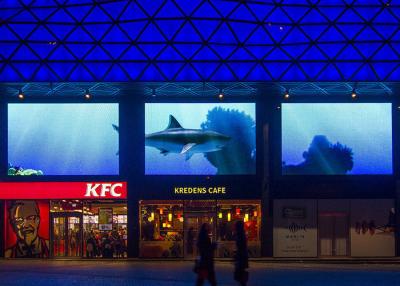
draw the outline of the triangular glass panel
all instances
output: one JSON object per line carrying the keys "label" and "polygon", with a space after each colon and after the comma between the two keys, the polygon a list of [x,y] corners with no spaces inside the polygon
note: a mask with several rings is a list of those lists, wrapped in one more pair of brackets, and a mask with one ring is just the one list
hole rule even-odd
{"label": "triangular glass panel", "polygon": [[358,71],[351,80],[364,81],[375,81],[379,80],[376,75],[374,71],[369,64],[364,64],[364,66],[359,70]]}
{"label": "triangular glass panel", "polygon": [[362,65],[364,63],[360,62],[338,62],[336,65],[340,71],[346,81],[347,80],[352,79],[354,75]]}
{"label": "triangular glass panel", "polygon": [[357,43],[357,49],[367,58],[371,57],[382,45],[382,43]]}
{"label": "triangular glass panel", "polygon": [[286,6],[285,5],[284,10],[293,21],[296,22],[298,21],[312,8],[304,6]]}
{"label": "triangular glass panel", "polygon": [[[374,63],[373,65],[374,69],[377,74],[380,81],[383,81],[390,80],[390,77],[392,73],[398,65],[398,63],[396,62],[387,62],[385,63]],[[398,81],[398,78],[395,80]]]}
{"label": "triangular glass panel", "polygon": [[249,53],[245,48],[237,48],[236,50],[229,58],[230,61],[241,61],[254,60],[255,58],[250,54]]}
{"label": "triangular glass panel", "polygon": [[164,20],[158,19],[157,22],[157,24],[160,29],[167,39],[169,40],[173,39],[173,38],[184,22],[184,20]]}
{"label": "triangular glass panel", "polygon": [[7,65],[1,70],[0,68],[0,77],[2,81],[8,81],[12,82],[21,81],[25,80],[14,70],[11,65]]}
{"label": "triangular glass panel", "polygon": [[34,80],[35,80],[34,76],[36,72],[40,66],[40,63],[28,63],[24,62],[26,63],[14,63],[13,65],[22,75],[25,81]]}
{"label": "triangular glass panel", "polygon": [[154,0],[150,1],[146,0],[136,0],[137,3],[151,16],[152,16],[157,12],[161,5],[165,3],[167,1],[161,0]]}
{"label": "triangular glass panel", "polygon": [[196,27],[202,36],[204,40],[208,40],[211,35],[217,28],[221,22],[220,20],[192,20],[192,22]]}
{"label": "triangular glass panel", "polygon": [[322,15],[315,9],[311,9],[311,11],[306,14],[301,20],[301,23],[317,23],[321,24],[324,23],[328,23],[328,22],[327,18]]}
{"label": "triangular glass panel", "polygon": [[184,64],[183,62],[178,63],[176,62],[158,62],[157,64],[160,69],[161,69],[163,73],[168,79],[169,80],[174,80],[177,74]]}
{"label": "triangular glass panel", "polygon": [[7,58],[21,45],[18,43],[1,43],[0,56],[1,57]]}
{"label": "triangular glass panel", "polygon": [[333,26],[331,26],[329,30],[324,33],[319,39],[320,42],[341,42],[346,40],[342,34]]}
{"label": "triangular glass panel", "polygon": [[266,60],[273,61],[289,61],[291,60],[287,54],[282,51],[279,47],[277,47],[265,57]]}
{"label": "triangular glass panel", "polygon": [[293,23],[287,16],[281,8],[277,6],[275,6],[275,8],[271,14],[265,19],[265,22],[278,23],[288,24],[292,24]]}
{"label": "triangular glass panel", "polygon": [[12,60],[36,60],[40,59],[25,45],[22,45],[14,55],[13,54]]}
{"label": "triangular glass panel", "polygon": [[[398,19],[400,19],[400,7],[392,6],[390,9],[393,14],[397,16]],[[379,8],[380,10],[380,7]]]}
{"label": "triangular glass panel", "polygon": [[48,19],[48,22],[59,23],[76,23],[76,21],[67,14],[64,9],[57,9],[59,10]]}
{"label": "triangular glass panel", "polygon": [[301,58],[303,60],[324,61],[328,60],[327,59],[327,58],[320,50],[317,46],[314,45],[304,53]]}
{"label": "triangular glass panel", "polygon": [[89,54],[85,57],[85,60],[93,61],[104,60],[110,60],[111,58],[103,49],[102,47],[98,46],[97,46],[92,50],[91,50]]}
{"label": "triangular glass panel", "polygon": [[271,35],[272,39],[277,43],[278,43],[289,34],[292,29],[292,26],[272,25],[273,26],[268,26],[268,30]]}
{"label": "triangular glass panel", "polygon": [[398,80],[400,77],[400,65],[398,65],[397,69],[393,70],[388,76],[387,80],[390,81],[398,81]]}
{"label": "triangular glass panel", "polygon": [[[363,18],[367,21],[371,21],[381,10],[382,12],[382,4],[380,3],[377,5],[367,5],[369,6],[358,5],[356,9],[357,11],[361,16]],[[392,10],[393,8],[391,7],[390,9]]]}
{"label": "triangular glass panel", "polygon": [[89,23],[108,22],[113,19],[105,13],[98,5],[95,5],[93,9],[91,10],[89,14],[84,20],[85,25],[87,25]]}
{"label": "triangular glass panel", "polygon": [[129,46],[128,44],[102,44],[103,48],[105,48],[112,56],[115,59],[119,58],[120,56]]}
{"label": "triangular glass panel", "polygon": [[350,61],[357,60],[362,60],[363,58],[359,53],[352,45],[348,45],[337,57],[338,60],[352,60]]}
{"label": "triangular glass panel", "polygon": [[139,46],[144,53],[150,58],[152,59],[158,56],[158,55],[163,48],[164,50],[165,44],[141,44]]}
{"label": "triangular glass panel", "polygon": [[201,0],[194,0],[190,1],[184,0],[175,0],[174,2],[182,9],[185,15],[189,16],[203,1]]}
{"label": "triangular glass panel", "polygon": [[233,10],[238,6],[243,5],[239,2],[235,1],[212,1],[211,3],[220,14],[224,17],[225,17],[232,13]]}
{"label": "triangular glass panel", "polygon": [[322,6],[318,7],[319,11],[322,13],[332,21],[335,21],[344,11],[346,9],[344,5],[341,5],[336,7]]}
{"label": "triangular glass panel", "polygon": [[318,24],[316,25],[310,25],[304,26],[302,27],[304,32],[313,40],[317,40],[324,32],[328,30],[328,25],[324,24]]}
{"label": "triangular glass panel", "polygon": [[341,15],[339,19],[337,19],[337,23],[362,23],[365,21],[357,15],[351,8],[347,8],[344,14]]}
{"label": "triangular glass panel", "polygon": [[120,20],[124,21],[129,20],[143,19],[147,19],[148,18],[147,16],[142,10],[134,1],[130,1],[128,6],[124,11],[122,15],[120,16]]}
{"label": "triangular glass panel", "polygon": [[220,44],[225,43],[237,43],[237,41],[235,37],[232,33],[232,32],[229,28],[226,23],[223,23],[218,29],[217,31],[210,39],[211,42]]}
{"label": "triangular glass panel", "polygon": [[253,46],[246,46],[246,48],[255,58],[260,59],[261,59],[275,47],[273,46],[267,46],[255,45]]}
{"label": "triangular glass panel", "polygon": [[249,21],[253,21],[253,22],[258,19],[248,10],[248,8],[244,5],[240,5],[227,17],[230,19],[240,20]]}
{"label": "triangular glass panel", "polygon": [[221,64],[217,69],[215,73],[211,76],[210,80],[217,81],[225,81],[238,80],[236,76],[232,73],[231,69],[229,69],[225,64]]}
{"label": "triangular glass panel", "polygon": [[260,45],[267,44],[273,44],[273,42],[270,36],[265,30],[263,26],[259,26],[253,33],[250,37],[246,42],[246,44],[262,44]]}
{"label": "triangular glass panel", "polygon": [[93,81],[94,79],[85,66],[82,65],[84,64],[78,64],[75,68],[73,72],[70,74],[69,79],[69,80],[74,81]]}
{"label": "triangular glass panel", "polygon": [[273,5],[269,5],[266,3],[264,4],[260,3],[256,3],[251,2],[247,3],[247,5],[256,16],[259,21],[264,21],[265,18],[271,13],[274,8],[274,6]]}
{"label": "triangular glass panel", "polygon": [[208,46],[204,46],[193,58],[193,60],[210,61],[220,60],[220,59]]}
{"label": "triangular glass panel", "polygon": [[140,79],[143,81],[162,81],[167,80],[167,79],[154,64],[150,64],[146,69],[142,75]]}
{"label": "triangular glass panel", "polygon": [[295,27],[294,27],[288,35],[283,39],[282,43],[286,44],[303,43],[308,43],[309,41],[309,40],[299,28]]}
{"label": "triangular glass panel", "polygon": [[99,63],[89,62],[85,62],[85,66],[94,74],[96,80],[103,80],[105,75],[108,71],[110,68],[112,64],[110,63]]}
{"label": "triangular glass panel", "polygon": [[185,64],[184,68],[180,70],[179,74],[176,76],[176,80],[179,81],[193,81],[206,80],[202,78],[201,78],[197,71],[189,64]]}
{"label": "triangular glass panel", "polygon": [[296,59],[303,54],[306,49],[311,45],[307,44],[297,44],[295,45],[282,45],[281,48],[282,49],[286,51],[290,56]]}
{"label": "triangular glass panel", "polygon": [[50,55],[49,59],[52,60],[76,60],[76,58],[72,55],[71,54],[64,46],[65,45],[59,45],[57,49]]}
{"label": "triangular glass panel", "polygon": [[12,22],[37,22],[37,19],[33,16],[32,15],[29,10],[24,10],[21,12],[16,14],[11,18]]}
{"label": "triangular glass panel", "polygon": [[316,80],[319,74],[327,64],[328,63],[322,62],[302,62],[300,63],[303,69],[306,73],[309,80]]}
{"label": "triangular glass panel", "polygon": [[375,24],[374,27],[381,36],[385,39],[390,39],[393,34],[399,29],[399,25],[387,25],[381,24],[383,25],[377,24]]}
{"label": "triangular glass panel", "polygon": [[367,26],[356,38],[357,41],[382,41],[382,39],[374,30]]}
{"label": "triangular glass panel", "polygon": [[104,80],[107,81],[116,82],[114,81],[123,82],[128,81],[130,80],[127,74],[124,69],[121,68],[119,64],[113,64],[113,65],[110,71],[104,76]]}
{"label": "triangular glass panel", "polygon": [[202,40],[198,33],[193,27],[191,23],[192,22],[186,22],[184,26],[175,37],[174,41],[181,42],[202,42]]}
{"label": "triangular glass panel", "polygon": [[9,24],[9,26],[17,33],[20,38],[25,39],[26,39],[29,34],[39,25],[36,24]]}
{"label": "triangular glass panel", "polygon": [[68,41],[71,42],[91,42],[93,41],[91,37],[86,31],[81,28],[83,27],[78,26],[67,38]]}
{"label": "triangular glass panel", "polygon": [[89,13],[93,6],[91,5],[83,5],[71,6],[73,5],[67,7],[67,9],[71,16],[71,17],[75,18],[76,21],[82,21],[88,14]]}
{"label": "triangular glass panel", "polygon": [[142,34],[139,38],[139,41],[144,42],[155,42],[166,41],[166,40],[157,27],[157,26],[150,22],[148,26],[147,26]]}
{"label": "triangular glass panel", "polygon": [[127,63],[121,62],[120,64],[123,69],[127,72],[131,80],[137,81],[141,75],[144,71],[144,70],[148,65],[148,63]]}
{"label": "triangular glass panel", "polygon": [[47,29],[45,26],[41,26],[37,29],[30,35],[29,40],[34,41],[41,41],[52,42],[57,40]]}
{"label": "triangular glass panel", "polygon": [[147,24],[147,21],[137,21],[133,22],[119,23],[120,28],[126,32],[131,40],[136,40],[136,39],[140,34]]}
{"label": "triangular glass panel", "polygon": [[273,79],[270,74],[266,71],[262,64],[258,64],[249,72],[251,73],[247,75],[246,80],[253,81],[268,81],[273,80]]}
{"label": "triangular glass panel", "polygon": [[161,56],[160,54],[157,58],[157,60],[166,61],[182,61],[184,60],[181,55],[179,55],[175,49],[173,47],[169,46],[167,48],[162,51]]}
{"label": "triangular glass panel", "polygon": [[77,44],[69,43],[68,45],[69,51],[70,49],[72,53],[80,59],[83,59],[89,51],[90,50],[92,49],[94,45],[92,44]]}
{"label": "triangular glass panel", "polygon": [[118,18],[124,9],[127,4],[123,3],[125,2],[114,1],[110,1],[110,2],[101,3],[102,8],[108,12],[108,14],[110,14],[114,20],[118,19]]}
{"label": "triangular glass panel", "polygon": [[247,40],[252,32],[253,32],[257,29],[257,25],[256,24],[246,23],[242,22],[242,23],[235,22],[231,22],[230,25],[232,28],[234,32],[234,33],[239,40],[241,42],[245,42],[245,40]]}
{"label": "triangular glass panel", "polygon": [[199,18],[206,18],[210,19],[213,18],[220,19],[221,17],[211,4],[210,6],[210,4],[209,1],[203,1],[201,5],[193,14],[194,17]]}
{"label": "triangular glass panel", "polygon": [[296,64],[295,64],[291,66],[291,67],[286,73],[281,76],[281,80],[284,81],[294,81],[294,80],[298,81],[302,81],[309,80],[300,67]]}
{"label": "triangular glass panel", "polygon": [[346,44],[342,43],[330,44],[321,44],[321,43],[317,45],[329,56],[330,60],[331,59],[335,58],[337,54],[345,48]]}
{"label": "triangular glass panel", "polygon": [[164,18],[169,18],[173,17],[175,18],[184,16],[174,3],[173,1],[166,1],[162,8],[158,11],[156,15],[157,19]]}
{"label": "triangular glass panel", "polygon": [[284,73],[292,64],[291,62],[275,62],[271,63],[264,63],[265,66],[269,71],[274,80],[280,80],[281,77]]}
{"label": "triangular glass panel", "polygon": [[216,69],[220,64],[221,63],[211,62],[204,63],[198,62],[191,63],[192,64],[201,76],[202,79],[207,80],[209,79]]}
{"label": "triangular glass panel", "polygon": [[122,30],[116,25],[115,24],[112,28],[102,40],[102,42],[130,42],[130,40]]}
{"label": "triangular glass panel", "polygon": [[225,59],[229,57],[237,47],[238,46],[230,45],[210,45],[213,50],[221,57],[219,58]]}
{"label": "triangular glass panel", "polygon": [[342,77],[335,66],[336,65],[330,64],[326,67],[326,68],[321,71],[317,77],[317,80],[320,81],[338,81],[349,80],[351,79],[346,79],[342,78]]}
{"label": "triangular glass panel", "polygon": [[181,54],[186,58],[184,59],[189,59],[203,46],[199,44],[174,44],[174,47],[178,49]]}
{"label": "triangular glass panel", "polygon": [[346,38],[350,40],[354,38],[365,26],[361,24],[337,24],[337,26],[344,35],[345,33]]}
{"label": "triangular glass panel", "polygon": [[102,39],[104,36],[109,30],[111,26],[111,24],[86,24],[85,26],[84,24],[84,29],[86,29],[91,36],[95,38],[94,39],[98,41]]}
{"label": "triangular glass panel", "polygon": [[147,61],[147,59],[143,53],[135,46],[131,46],[128,50],[129,51],[125,52],[121,58],[121,60],[134,60]]}
{"label": "triangular glass panel", "polygon": [[373,57],[373,60],[381,60],[396,61],[394,62],[398,61],[399,57],[399,56],[395,53],[390,45],[386,44],[381,48],[379,50]]}
{"label": "triangular glass panel", "polygon": [[236,76],[239,80],[246,80],[248,75],[250,74],[252,70],[257,64],[254,62],[235,62],[237,63],[232,62],[228,64],[234,72]]}
{"label": "triangular glass panel", "polygon": [[[5,25],[0,25],[0,41],[19,41],[18,37],[14,35],[14,33],[9,30]],[[18,35],[18,32],[17,33]]]}
{"label": "triangular glass panel", "polygon": [[52,62],[51,65],[52,69],[57,73],[58,77],[59,77],[64,81],[68,80],[69,76],[73,70],[77,65],[77,64],[73,62],[69,63],[57,62]]}
{"label": "triangular glass panel", "polygon": [[394,24],[398,25],[398,20],[390,13],[388,9],[382,9],[381,11],[376,18],[373,19],[374,24],[375,23]]}
{"label": "triangular glass panel", "polygon": [[45,26],[53,32],[57,37],[60,40],[64,40],[67,35],[76,27],[72,25],[48,24]]}
{"label": "triangular glass panel", "polygon": [[36,81],[52,81],[50,82],[59,81],[63,79],[61,78],[51,70],[48,66],[44,65],[42,65],[38,70],[35,75],[34,77]]}

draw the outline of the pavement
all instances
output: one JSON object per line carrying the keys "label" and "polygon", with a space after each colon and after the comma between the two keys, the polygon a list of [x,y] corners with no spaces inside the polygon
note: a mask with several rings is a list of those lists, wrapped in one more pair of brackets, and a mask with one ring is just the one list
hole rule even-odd
{"label": "pavement", "polygon": [[[12,285],[35,286],[77,285],[82,286],[88,285],[93,286],[114,285],[123,286],[127,285],[138,286],[147,285],[172,286],[179,286],[194,285],[195,275],[192,271],[193,262],[187,261],[93,261],[21,260],[0,260],[0,286]],[[366,286],[389,285],[393,286],[400,285],[400,264],[332,264],[300,263],[276,263],[252,262],[249,269],[250,275],[249,286],[312,286],[316,285],[331,286],[352,286],[359,285]],[[231,262],[216,262],[216,268],[218,285],[237,285],[233,279],[233,266]]]}

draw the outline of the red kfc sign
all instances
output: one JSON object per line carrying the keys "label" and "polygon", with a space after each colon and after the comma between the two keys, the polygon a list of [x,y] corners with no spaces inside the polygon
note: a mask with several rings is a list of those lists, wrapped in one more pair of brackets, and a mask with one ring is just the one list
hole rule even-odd
{"label": "red kfc sign", "polygon": [[14,200],[19,199],[127,199],[127,182],[0,182],[0,199]]}

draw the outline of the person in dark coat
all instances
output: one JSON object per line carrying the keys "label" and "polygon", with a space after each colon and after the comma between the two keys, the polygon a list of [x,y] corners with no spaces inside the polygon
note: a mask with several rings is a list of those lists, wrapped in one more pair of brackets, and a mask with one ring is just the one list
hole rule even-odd
{"label": "person in dark coat", "polygon": [[197,243],[198,255],[200,256],[198,262],[197,260],[195,268],[197,275],[196,285],[198,286],[203,285],[204,281],[207,279],[212,286],[216,286],[216,278],[214,264],[214,252],[216,245],[211,242],[210,236],[209,238],[210,228],[209,224],[204,223],[201,227],[198,237]]}
{"label": "person in dark coat", "polygon": [[239,282],[240,286],[246,286],[248,279],[248,272],[245,270],[249,267],[248,264],[248,253],[246,237],[243,221],[237,221],[235,225],[236,231],[236,247],[235,262],[234,279]]}

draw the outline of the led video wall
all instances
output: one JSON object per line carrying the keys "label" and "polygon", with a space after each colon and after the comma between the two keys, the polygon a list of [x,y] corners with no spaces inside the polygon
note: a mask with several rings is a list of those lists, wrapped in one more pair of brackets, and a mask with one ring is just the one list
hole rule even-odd
{"label": "led video wall", "polygon": [[282,175],[357,175],[392,174],[392,130],[391,103],[385,103],[301,103],[282,104]]}
{"label": "led video wall", "polygon": [[254,103],[166,103],[147,103],[145,109],[145,175],[222,175],[245,174],[256,174],[256,139],[255,132],[256,120]]}
{"label": "led video wall", "polygon": [[8,175],[119,175],[119,117],[117,104],[93,104],[8,104]]}

